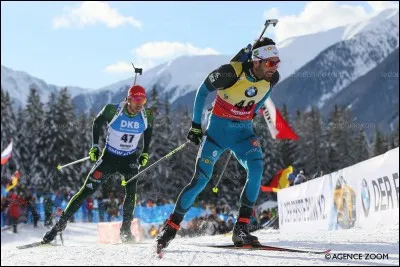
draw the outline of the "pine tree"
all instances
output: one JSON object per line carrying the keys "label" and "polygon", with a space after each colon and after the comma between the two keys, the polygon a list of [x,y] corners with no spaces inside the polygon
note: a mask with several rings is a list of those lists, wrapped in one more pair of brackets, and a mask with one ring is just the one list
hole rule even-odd
{"label": "pine tree", "polygon": [[[158,93],[158,89],[154,86],[148,105],[153,112],[154,117],[152,137],[149,149],[149,160],[147,164],[150,165],[156,161],[163,157],[176,148],[176,144],[171,140],[172,132],[176,128],[170,123],[170,117],[166,115],[166,110],[160,108],[160,101]],[[176,170],[173,171],[171,167],[171,162],[175,156],[165,160],[156,167],[145,173],[138,184],[140,197],[143,200],[150,198],[156,201],[162,194],[170,195],[172,186],[168,186],[172,179],[177,179]]]}
{"label": "pine tree", "polygon": [[54,157],[54,155],[48,154],[49,148],[55,146],[53,141],[56,137],[56,129],[54,119],[57,101],[57,95],[54,91],[49,95],[49,100],[46,105],[44,116],[44,126],[42,130],[39,134],[36,140],[36,150],[34,156],[34,162],[33,166],[35,171],[34,177],[32,177],[33,183],[43,190],[50,190],[52,186],[46,186],[47,182],[51,179],[47,175],[48,171],[47,170],[48,166],[47,162],[49,159]]}
{"label": "pine tree", "polygon": [[76,189],[80,186],[82,181],[75,166],[67,167],[60,172],[55,168],[60,164],[65,164],[77,160],[75,156],[77,145],[72,137],[75,135],[74,129],[75,119],[74,108],[66,87],[60,91],[58,99],[55,94],[51,94],[45,121],[45,127],[39,136],[38,145],[38,152],[37,159],[40,167],[37,173],[38,175],[36,182],[46,190],[55,190],[63,186],[67,186],[72,189]]}
{"label": "pine tree", "polygon": [[399,120],[396,125],[397,125],[395,129],[394,136],[394,145],[395,147],[399,147]]}
{"label": "pine tree", "polygon": [[149,101],[148,105],[152,111],[155,115],[159,112],[160,104],[160,102],[158,90],[159,90],[156,85],[154,85],[152,90],[151,93],[150,101]]}
{"label": "pine tree", "polygon": [[[167,165],[171,166],[171,173],[169,173],[168,180],[165,181],[171,184],[175,192],[170,192],[173,194],[168,197],[171,198],[176,195],[177,195],[190,180],[194,173],[195,163],[197,152],[198,147],[194,146],[193,144],[189,143],[186,147],[181,150],[174,155],[169,162],[171,162]],[[191,118],[186,107],[175,111],[174,113],[179,115],[172,119],[173,126],[170,129],[170,142],[173,143],[173,149],[186,142],[187,138],[186,137],[191,125]]]}
{"label": "pine tree", "polygon": [[354,145],[357,141],[358,137],[357,131],[355,129],[352,117],[349,111],[344,108],[341,108],[335,105],[335,108],[332,114],[330,122],[328,125],[329,151],[329,162],[330,160],[331,171],[335,171],[352,165],[357,163],[355,156]]}
{"label": "pine tree", "polygon": [[[76,151],[75,156],[78,159],[83,158],[88,156],[88,153],[91,147],[92,141],[92,124],[90,118],[94,118],[94,114],[89,114],[89,118],[82,112],[79,116],[76,124],[74,128],[75,132],[76,140],[76,144],[77,146],[75,150]],[[91,160],[86,161],[81,163],[76,167],[82,182],[89,172],[92,166]]]}
{"label": "pine tree", "polygon": [[395,148],[395,140],[394,142],[395,137],[393,133],[393,132],[389,133],[388,133],[385,138],[386,142],[386,151],[388,151],[394,148]]}
{"label": "pine tree", "polygon": [[43,129],[43,114],[44,112],[43,103],[41,103],[40,97],[38,93],[36,88],[32,87],[28,96],[27,103],[19,120],[19,127],[24,130],[18,132],[18,137],[19,141],[16,149],[20,151],[21,158],[20,162],[22,175],[28,175],[27,183],[30,184],[30,177],[29,173],[32,173],[33,167],[32,165],[33,161],[32,155],[36,154],[36,140],[39,134]]}
{"label": "pine tree", "polygon": [[355,163],[361,162],[370,158],[370,155],[368,147],[367,138],[365,132],[361,129],[360,128],[358,136],[353,146],[352,152],[354,157]]}
{"label": "pine tree", "polygon": [[374,144],[373,156],[377,156],[382,154],[386,152],[387,151],[385,141],[385,139],[383,135],[379,129],[377,127],[376,130]]}
{"label": "pine tree", "polygon": [[1,152],[13,141],[13,148],[11,157],[6,164],[1,166],[1,179],[7,181],[9,180],[11,176],[19,167],[19,154],[15,147],[18,142],[17,135],[16,121],[14,111],[12,107],[12,102],[10,98],[9,93],[5,91],[1,87]]}
{"label": "pine tree", "polygon": [[293,123],[293,129],[296,133],[298,135],[299,139],[293,142],[294,143],[294,147],[293,160],[294,160],[293,167],[295,170],[304,170],[305,166],[305,160],[306,159],[302,158],[303,154],[301,150],[301,146],[304,142],[306,128],[305,125],[305,120],[306,116],[299,110],[297,110],[295,116]]}
{"label": "pine tree", "polygon": [[[285,166],[286,167],[294,164],[295,160],[296,143],[291,140],[278,140],[277,139],[279,152],[282,158],[281,159],[284,167]],[[291,121],[287,110],[287,106],[284,104],[282,108],[282,115],[287,122],[292,129],[293,127],[290,122]]]}
{"label": "pine tree", "polygon": [[339,128],[340,128],[340,113],[339,108],[336,104],[330,118],[327,129],[328,143],[329,149],[328,147],[329,168],[328,166],[329,172],[333,172],[339,170],[341,165],[340,153],[338,144],[341,140],[340,141],[340,136],[341,132]]}
{"label": "pine tree", "polygon": [[303,139],[300,143],[300,151],[301,157],[304,162],[304,171],[305,175],[311,178],[315,176],[320,176],[321,173],[326,173],[329,164],[328,157],[328,147],[325,132],[324,124],[321,117],[319,110],[313,107],[311,111],[305,114],[305,130]]}

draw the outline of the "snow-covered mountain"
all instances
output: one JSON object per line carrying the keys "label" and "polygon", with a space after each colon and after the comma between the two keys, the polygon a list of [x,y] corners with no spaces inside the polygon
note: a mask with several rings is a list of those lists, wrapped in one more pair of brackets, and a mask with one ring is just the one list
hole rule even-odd
{"label": "snow-covered mountain", "polygon": [[[27,73],[22,71],[18,71],[8,68],[4,66],[1,66],[1,87],[10,94],[11,99],[14,100],[14,106],[25,106],[29,92],[31,87],[35,87],[39,94],[43,103],[47,102],[51,92],[57,92],[64,87],[48,84],[44,81],[38,78],[32,76]],[[73,97],[83,92],[89,91],[90,90],[78,87],[63,86],[68,88],[70,95]]]}
{"label": "snow-covered mountain", "polygon": [[[357,34],[369,32],[374,35],[377,31],[379,36],[392,36],[398,34],[398,9],[387,9],[375,16],[364,21],[337,28],[327,31],[314,34],[290,38],[279,44],[280,54],[283,63],[280,68],[281,81],[288,77],[312,60],[320,53],[329,47],[343,41],[353,40]],[[167,96],[170,102],[175,106],[181,105],[186,106],[193,100],[197,88],[208,73],[220,65],[228,63],[232,55],[212,55],[210,56],[182,56],[144,72],[142,76],[138,76],[138,83],[149,89],[156,88],[161,88],[160,94],[164,97]],[[99,108],[105,104],[105,99],[119,102],[125,93],[127,88],[133,81],[133,77],[99,89],[94,92],[90,92],[77,96],[75,103],[80,106],[80,110],[88,111],[91,110],[98,112]],[[377,63],[370,65],[367,63],[364,70],[359,69],[359,73],[354,73],[355,77],[348,81],[353,81],[376,65]],[[358,68],[365,65],[362,60],[371,61],[366,58],[360,59]],[[394,48],[390,45],[392,49],[387,51],[381,55],[383,61],[384,56],[392,52]],[[329,87],[327,91],[324,97],[329,97]],[[338,93],[341,89],[337,87],[333,90]],[[384,43],[385,39],[375,40]],[[342,88],[349,84],[341,84]],[[365,44],[361,43],[358,45],[362,46]],[[356,51],[357,47],[353,50]]]}
{"label": "snow-covered mountain", "polygon": [[[182,96],[189,94],[187,93],[195,92],[208,73],[219,66],[228,62],[233,55],[229,56],[223,55],[204,55],[200,56],[182,56],[143,72],[143,75],[137,75],[137,83],[149,90],[156,88],[160,89],[159,93],[161,97],[168,97],[169,101],[172,103]],[[91,110],[97,113],[102,106],[110,101],[117,103],[123,99],[126,95],[128,89],[133,83],[134,79],[133,77],[114,84],[83,94],[79,95],[74,99],[74,103],[78,106],[80,110],[88,112]]]}
{"label": "snow-covered mountain", "polygon": [[[271,96],[279,107],[285,103],[292,114],[297,110],[306,110],[315,105],[325,111],[325,118],[333,104],[344,104],[342,96],[347,96],[346,104],[351,106],[350,100],[356,101],[354,92],[350,91],[364,86],[366,95],[361,99],[374,107],[374,115],[367,118],[362,115],[364,104],[359,103],[353,107],[355,112],[354,116],[371,123],[382,123],[387,116],[395,119],[398,108],[398,65],[388,60],[399,53],[394,53],[399,46],[399,16],[394,16],[358,34],[347,40],[339,42],[322,51],[318,56],[288,78],[278,84]],[[387,79],[382,82],[377,82],[379,77],[383,75],[383,68],[385,73],[397,73],[397,88],[392,88],[396,83],[396,76],[391,82]],[[373,76],[373,79],[358,79],[367,74]],[[382,112],[389,102],[390,112]],[[380,97],[396,100],[382,102]],[[370,82],[375,82],[372,89]],[[344,90],[351,90],[348,92],[341,92]],[[378,98],[376,92],[380,93]],[[365,82],[361,86],[360,82]],[[386,63],[382,64],[386,59]]]}
{"label": "snow-covered mountain", "polygon": [[282,81],[291,75],[292,75],[307,63],[316,57],[321,52],[330,46],[339,42],[352,39],[356,35],[384,25],[386,21],[398,20],[399,14],[399,8],[392,8],[384,10],[376,15],[366,20],[340,27],[335,28],[330,30],[307,35],[289,38],[276,44],[280,51],[280,57],[282,62],[279,70],[281,75]]}
{"label": "snow-covered mountain", "polygon": [[333,98],[329,99],[325,104],[322,113],[328,115],[333,111],[334,105],[338,105],[346,107],[352,111],[352,114],[356,115],[355,119],[359,122],[364,123],[363,127],[372,133],[377,125],[380,130],[388,131],[393,130],[399,119],[399,79],[398,75],[399,71],[399,47],[392,53],[386,59],[369,72],[362,76],[345,88]]}

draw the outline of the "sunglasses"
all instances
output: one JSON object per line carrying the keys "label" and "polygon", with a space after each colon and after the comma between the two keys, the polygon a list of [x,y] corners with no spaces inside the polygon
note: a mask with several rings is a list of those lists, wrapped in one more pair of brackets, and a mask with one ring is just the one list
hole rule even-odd
{"label": "sunglasses", "polygon": [[281,62],[280,60],[276,61],[266,60],[266,63],[265,63],[267,67],[272,67],[279,66],[280,61]]}
{"label": "sunglasses", "polygon": [[129,96],[128,99],[132,100],[134,103],[144,105],[147,101],[148,100],[144,97],[141,97]]}
{"label": "sunglasses", "polygon": [[265,61],[265,65],[268,67],[273,67],[278,66],[281,61],[279,59],[278,61],[266,60],[257,56],[254,56],[257,58],[261,60],[261,61]]}

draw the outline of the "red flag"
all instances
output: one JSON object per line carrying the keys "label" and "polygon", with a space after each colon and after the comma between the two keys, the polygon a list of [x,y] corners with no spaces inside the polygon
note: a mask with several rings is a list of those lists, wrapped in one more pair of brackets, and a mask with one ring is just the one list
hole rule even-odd
{"label": "red flag", "polygon": [[271,98],[268,98],[263,106],[259,111],[264,117],[266,121],[273,139],[288,139],[297,140],[298,137],[285,120],[279,111],[275,106]]}

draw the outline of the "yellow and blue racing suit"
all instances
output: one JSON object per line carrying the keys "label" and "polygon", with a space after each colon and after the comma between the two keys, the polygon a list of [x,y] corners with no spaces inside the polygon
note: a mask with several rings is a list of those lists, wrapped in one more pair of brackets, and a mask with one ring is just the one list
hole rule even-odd
{"label": "yellow and blue racing suit", "polygon": [[225,150],[231,150],[237,159],[247,171],[247,179],[240,200],[242,206],[252,208],[258,196],[263,172],[263,161],[261,145],[259,139],[255,136],[252,125],[252,120],[254,116],[269,96],[273,85],[279,81],[279,73],[275,72],[271,80],[258,80],[252,72],[252,63],[231,62],[230,64],[223,65],[209,74],[197,91],[193,113],[193,123],[201,126],[201,118],[206,98],[209,93],[217,90],[216,98],[209,119],[206,132],[200,145],[197,157],[195,173],[191,181],[181,192],[175,206],[174,213],[184,215],[190,208],[198,195],[206,186],[212,176],[214,164]]}

